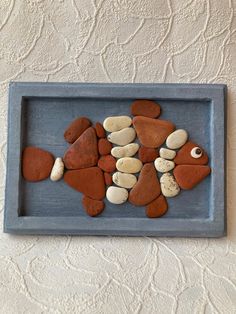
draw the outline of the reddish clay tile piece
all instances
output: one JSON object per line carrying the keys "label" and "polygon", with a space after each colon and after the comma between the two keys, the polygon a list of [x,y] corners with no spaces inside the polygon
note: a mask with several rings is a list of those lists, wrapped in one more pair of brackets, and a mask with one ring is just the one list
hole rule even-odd
{"label": "reddish clay tile piece", "polygon": [[175,127],[173,123],[169,121],[165,120],[155,119],[150,118],[141,116],[138,116],[133,118],[133,124],[135,129],[137,133],[138,138],[142,145],[151,148],[156,148],[162,145],[165,141],[169,134],[170,134],[174,131]]}
{"label": "reddish clay tile piece", "polygon": [[90,127],[89,127],[66,151],[63,160],[64,158],[65,167],[68,169],[78,169],[91,167],[97,165],[98,158],[97,137],[94,128]]}
{"label": "reddish clay tile piece", "polygon": [[201,165],[177,165],[174,170],[173,173],[178,184],[181,188],[186,190],[194,188],[197,184],[198,184],[207,176],[208,176],[211,171],[211,170],[209,166]]}
{"label": "reddish clay tile piece", "polygon": [[132,189],[129,194],[129,202],[133,204],[133,205],[142,206],[149,204],[151,202],[155,199],[160,195],[160,185],[154,165],[151,163],[149,163],[144,165],[141,171],[137,182]]}
{"label": "reddish clay tile piece", "polygon": [[86,129],[90,127],[91,123],[89,119],[85,117],[80,117],[72,121],[72,122],[67,128],[64,134],[64,136],[65,140],[69,143],[74,143]]}
{"label": "reddish clay tile piece", "polygon": [[[205,151],[200,147],[196,144],[190,141],[188,141],[177,153],[176,157],[175,157],[174,161],[176,164],[193,165],[204,165],[208,163],[208,157]],[[198,147],[201,151],[201,157],[197,158],[195,158],[191,155],[191,151],[195,148],[198,149]]]}
{"label": "reddish clay tile piece", "polygon": [[144,147],[146,146],[142,146],[139,148],[138,155],[140,160],[144,163],[146,163],[154,161],[159,155],[156,149],[152,148]]}
{"label": "reddish clay tile piece", "polygon": [[112,185],[113,181],[112,183],[112,177],[110,173],[104,172],[104,176],[105,184],[108,186]]}
{"label": "reddish clay tile piece", "polygon": [[150,218],[155,218],[163,216],[167,211],[168,209],[168,205],[166,199],[163,195],[161,195],[149,204],[146,207],[146,215]]}
{"label": "reddish clay tile piece", "polygon": [[112,145],[107,139],[102,138],[98,140],[98,150],[100,155],[107,155],[111,153]]}
{"label": "reddish clay tile piece", "polygon": [[155,118],[159,116],[161,111],[160,105],[154,102],[155,101],[145,100],[137,100],[133,102],[131,106],[131,111],[132,115],[137,116],[143,116],[151,118]]}
{"label": "reddish clay tile piece", "polygon": [[101,123],[97,122],[95,125],[95,127],[96,133],[98,138],[104,138],[106,137],[106,133],[104,128],[103,127]]}
{"label": "reddish clay tile piece", "polygon": [[105,186],[103,173],[100,168],[96,167],[90,167],[92,168],[88,168],[76,170],[70,170],[65,173],[64,177],[64,181],[71,187],[89,197],[96,200],[102,200],[105,196]]}
{"label": "reddish clay tile piece", "polygon": [[89,216],[94,217],[100,214],[104,209],[105,205],[103,201],[97,200],[92,199],[86,196],[83,196],[82,202],[83,206],[84,207],[86,211]]}
{"label": "reddish clay tile piece", "polygon": [[116,170],[116,160],[113,156],[109,155],[105,155],[107,156],[102,156],[98,161],[98,167],[102,169],[104,171],[110,173]]}
{"label": "reddish clay tile piece", "polygon": [[24,149],[22,156],[22,173],[24,178],[28,181],[35,182],[43,180],[48,178],[51,172],[54,162],[54,158],[52,154],[44,150],[37,147],[29,146]]}

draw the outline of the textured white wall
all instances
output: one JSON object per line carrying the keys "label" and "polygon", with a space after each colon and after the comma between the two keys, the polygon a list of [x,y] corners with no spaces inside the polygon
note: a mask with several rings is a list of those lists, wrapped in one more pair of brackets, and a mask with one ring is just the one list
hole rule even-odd
{"label": "textured white wall", "polygon": [[9,80],[36,81],[142,82],[180,82],[227,83],[229,88],[228,99],[228,216],[229,234],[227,238],[214,240],[200,239],[97,238],[45,237],[15,237],[0,233],[0,313],[95,313],[144,313],[160,314],[179,313],[214,313],[227,314],[236,313],[236,216],[235,212],[236,192],[236,20],[236,0],[50,0],[0,0],[0,224],[3,218],[4,184],[6,165],[7,96]]}

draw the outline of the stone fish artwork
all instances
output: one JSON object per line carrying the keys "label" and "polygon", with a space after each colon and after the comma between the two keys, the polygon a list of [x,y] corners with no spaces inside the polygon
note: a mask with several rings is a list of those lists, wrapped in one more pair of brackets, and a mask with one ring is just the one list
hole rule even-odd
{"label": "stone fish artwork", "polygon": [[135,100],[131,106],[131,116],[116,116],[106,117],[101,125],[100,121],[93,125],[87,117],[78,117],[65,129],[64,138],[70,145],[63,157],[54,158],[52,154],[38,147],[28,146],[23,150],[22,159],[22,173],[25,180],[32,182],[36,182],[49,178],[55,182],[63,179],[70,187],[83,194],[82,204],[88,215],[93,217],[102,213],[105,207],[104,199],[106,198],[111,203],[119,205],[128,202],[135,206],[144,206],[147,217],[154,218],[163,216],[168,210],[168,197],[176,197],[183,190],[192,189],[211,173],[211,169],[208,165],[208,157],[203,148],[189,139],[187,131],[183,129],[176,129],[174,124],[170,121],[159,119],[161,108],[156,102],[149,100]]}

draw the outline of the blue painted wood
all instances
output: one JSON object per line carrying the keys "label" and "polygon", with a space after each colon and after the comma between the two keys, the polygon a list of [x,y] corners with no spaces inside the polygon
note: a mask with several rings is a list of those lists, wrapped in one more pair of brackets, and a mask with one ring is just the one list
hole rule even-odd
{"label": "blue painted wood", "polygon": [[[203,237],[218,237],[226,234],[225,178],[225,136],[226,124],[225,120],[226,94],[226,85],[188,84],[114,84],[18,83],[10,83],[9,94],[8,148],[4,228],[4,232],[24,234],[74,234],[89,235],[172,236]],[[94,122],[103,121],[105,117],[112,115],[130,114],[130,105],[135,98],[153,99],[161,103],[162,111],[161,118],[171,120],[176,126],[187,130],[191,139],[204,148],[208,152],[212,174],[191,191],[182,191],[178,197],[168,199],[169,209],[168,213],[160,219],[150,219],[146,217],[143,207],[135,207],[128,203],[121,205],[113,205],[106,202],[106,207],[101,216],[95,218],[87,217],[81,205],[81,194],[68,187],[62,180],[56,183],[47,180],[37,183],[25,182],[21,176],[21,150],[28,145],[34,145],[45,149],[51,152],[56,156],[63,156],[64,152],[68,146],[64,141],[63,134],[66,127],[74,118],[81,115],[87,116]]]}

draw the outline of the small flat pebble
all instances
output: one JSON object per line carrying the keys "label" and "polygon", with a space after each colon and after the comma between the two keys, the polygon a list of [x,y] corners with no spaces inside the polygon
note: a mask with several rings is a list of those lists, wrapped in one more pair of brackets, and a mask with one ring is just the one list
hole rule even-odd
{"label": "small flat pebble", "polygon": [[137,180],[137,178],[132,174],[125,173],[119,172],[115,172],[112,177],[113,182],[117,185],[121,187],[127,188],[131,188],[136,184]]}
{"label": "small flat pebble", "polygon": [[110,133],[107,138],[110,142],[117,145],[124,146],[134,141],[136,134],[135,130],[131,127],[127,127],[119,131]]}
{"label": "small flat pebble", "polygon": [[53,166],[50,176],[51,181],[58,181],[63,177],[64,171],[64,164],[62,160],[62,158],[56,158],[56,159]]}
{"label": "small flat pebble", "polygon": [[175,164],[173,161],[167,160],[160,157],[156,158],[156,159],[154,163],[156,170],[163,173],[165,172],[169,172],[170,171],[174,168]]}
{"label": "small flat pebble", "polygon": [[104,171],[110,173],[114,171],[115,171],[116,167],[116,160],[113,156],[109,155],[105,155],[107,156],[102,156],[98,161],[98,167]]}
{"label": "small flat pebble", "polygon": [[162,194],[166,197],[173,197],[179,194],[180,190],[180,189],[174,177],[169,173],[164,173],[161,177],[160,179],[161,187]]}
{"label": "small flat pebble", "polygon": [[136,154],[139,148],[139,144],[135,143],[131,143],[129,144],[124,146],[120,146],[114,147],[112,148],[111,153],[114,157],[118,158],[127,157],[131,157]]}
{"label": "small flat pebble", "polygon": [[112,185],[112,177],[110,173],[104,172],[104,176],[105,184],[108,186]]}
{"label": "small flat pebble", "polygon": [[123,157],[125,158],[118,159],[116,163],[116,166],[117,170],[126,173],[135,173],[139,172],[142,168],[143,164],[142,163],[139,159],[130,157]]}
{"label": "small flat pebble", "polygon": [[117,204],[122,204],[127,201],[128,197],[128,191],[124,188],[112,186],[108,187],[106,194],[107,199],[110,203]]}
{"label": "small flat pebble", "polygon": [[109,117],[104,120],[103,125],[104,129],[109,132],[115,132],[121,130],[130,126],[132,122],[131,118],[128,116],[112,116],[114,117]]}
{"label": "small flat pebble", "polygon": [[132,115],[137,116],[145,116],[151,118],[155,118],[159,116],[160,114],[161,109],[159,104],[155,103],[154,101],[146,100],[137,100],[133,102],[131,106],[131,111]]}
{"label": "small flat pebble", "polygon": [[166,142],[166,146],[171,149],[177,149],[183,146],[186,142],[188,138],[188,135],[186,131],[182,129],[178,129],[172,133],[167,137]]}
{"label": "small flat pebble", "polygon": [[98,141],[98,151],[100,155],[106,155],[110,154],[112,148],[112,144],[106,139],[104,138],[100,138]]}
{"label": "small flat pebble", "polygon": [[158,157],[158,153],[156,149],[154,148],[150,148],[142,146],[141,146],[138,153],[139,159],[144,163],[152,162],[153,161]]}
{"label": "small flat pebble", "polygon": [[85,117],[79,117],[70,123],[70,124],[65,131],[64,136],[65,140],[69,143],[74,143],[86,129],[90,127],[91,123],[89,119]]}
{"label": "small flat pebble", "polygon": [[166,199],[163,195],[158,196],[156,199],[146,206],[146,215],[150,218],[157,218],[162,216],[166,213],[168,209],[168,205]]}
{"label": "small flat pebble", "polygon": [[106,133],[101,123],[97,122],[95,125],[95,127],[96,133],[98,138],[104,138],[106,137]]}
{"label": "small flat pebble", "polygon": [[173,150],[165,148],[161,148],[159,152],[160,156],[161,157],[165,159],[171,160],[175,158],[176,154],[177,153]]}
{"label": "small flat pebble", "polygon": [[103,201],[99,200],[95,200],[86,196],[84,196],[82,200],[83,207],[84,207],[86,211],[89,216],[94,217],[100,214],[104,209],[105,205]]}

